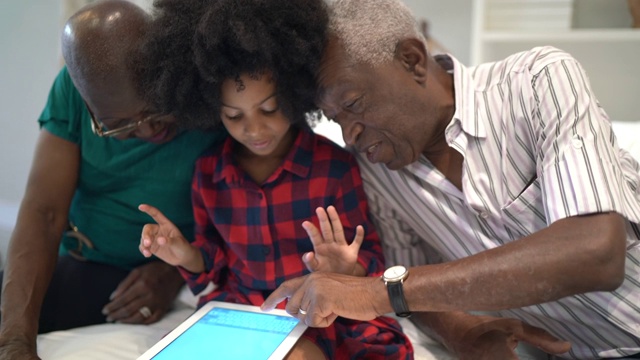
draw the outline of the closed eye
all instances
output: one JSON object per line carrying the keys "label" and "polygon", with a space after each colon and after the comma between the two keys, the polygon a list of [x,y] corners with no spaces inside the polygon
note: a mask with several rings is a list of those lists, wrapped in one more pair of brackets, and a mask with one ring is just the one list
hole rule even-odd
{"label": "closed eye", "polygon": [[274,114],[278,112],[279,108],[274,108],[276,109],[263,109],[262,112],[267,115],[269,115]]}
{"label": "closed eye", "polygon": [[232,121],[239,120],[242,118],[242,114],[237,114],[232,116],[228,115],[225,114],[225,116],[228,120]]}
{"label": "closed eye", "polygon": [[348,102],[344,104],[344,108],[348,110],[353,112],[358,110],[361,101],[360,101],[362,97],[358,97],[354,99],[353,99]]}

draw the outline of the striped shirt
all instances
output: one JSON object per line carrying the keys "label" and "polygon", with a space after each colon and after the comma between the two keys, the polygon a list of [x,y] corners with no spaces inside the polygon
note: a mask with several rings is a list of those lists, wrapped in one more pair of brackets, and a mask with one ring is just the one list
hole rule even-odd
{"label": "striped shirt", "polygon": [[584,214],[614,211],[627,218],[627,251],[625,281],[616,291],[581,294],[538,305],[500,312],[501,316],[514,317],[547,330],[556,336],[572,342],[572,350],[564,356],[576,358],[620,357],[640,352],[640,187],[640,165],[624,150],[619,148],[608,117],[595,98],[585,73],[577,61],[569,55],[553,47],[542,47],[513,55],[501,61],[468,69],[451,57],[438,58],[439,62],[452,68],[455,90],[456,112],[445,132],[447,142],[464,156],[462,192],[449,182],[425,157],[399,171],[390,171],[382,164],[372,164],[360,153],[358,159],[372,214],[382,240],[388,264],[398,263],[412,266],[458,259],[500,246],[538,231],[563,218]]}

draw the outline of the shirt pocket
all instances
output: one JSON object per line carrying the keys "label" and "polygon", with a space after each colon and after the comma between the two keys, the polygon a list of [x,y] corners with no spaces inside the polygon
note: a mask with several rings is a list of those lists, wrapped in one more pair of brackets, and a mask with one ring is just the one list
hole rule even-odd
{"label": "shirt pocket", "polygon": [[542,193],[539,179],[535,179],[514,199],[501,208],[502,216],[504,222],[512,234],[517,235],[515,238],[524,237],[547,226],[544,210]]}

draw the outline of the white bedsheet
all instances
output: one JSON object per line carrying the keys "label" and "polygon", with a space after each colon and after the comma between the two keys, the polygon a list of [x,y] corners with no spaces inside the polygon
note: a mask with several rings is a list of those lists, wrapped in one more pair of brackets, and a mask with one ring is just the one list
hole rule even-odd
{"label": "white bedsheet", "polygon": [[[172,311],[160,322],[150,325],[107,324],[90,326],[64,331],[58,331],[38,336],[38,353],[43,360],[134,360],[152,346],[193,312],[192,308],[183,307]],[[403,329],[410,339],[414,347],[416,360],[452,360],[456,358],[435,341],[422,333],[407,319],[399,319]],[[547,356],[535,349],[526,346],[522,346],[518,349],[521,360],[538,360],[547,359]]]}
{"label": "white bedsheet", "polygon": [[[38,352],[43,360],[132,360],[143,353],[193,312],[195,299],[191,298],[187,289],[182,292],[175,309],[159,322],[150,326],[140,325],[112,324],[98,325],[40,335],[38,339]],[[415,358],[419,360],[446,360],[455,359],[442,346],[416,329],[408,319],[400,319],[401,324],[411,340],[415,349]],[[620,146],[631,152],[636,158],[640,160],[640,122],[614,122],[614,127]],[[321,126],[317,131],[340,143],[342,142],[341,135],[335,124],[329,123]],[[534,349],[521,345],[519,353],[521,359],[546,359],[547,356]]]}
{"label": "white bedsheet", "polygon": [[[156,324],[148,325],[108,324],[90,326],[40,335],[38,339],[38,354],[44,360],[132,360],[137,358],[190,315],[195,309],[196,300],[185,286],[182,291],[176,304],[176,308]],[[452,360],[456,359],[446,349],[420,331],[407,319],[398,319],[413,345],[415,353],[415,360]],[[548,358],[536,349],[523,346],[519,348],[520,358],[524,360],[540,360]]]}
{"label": "white bedsheet", "polygon": [[[38,339],[38,350],[40,357],[44,360],[130,360],[135,359],[142,354],[193,312],[189,307],[173,311],[161,321],[150,326],[140,325],[111,324],[97,325],[40,335]],[[444,360],[455,359],[446,350],[432,340],[418,332],[409,322],[402,319],[403,327],[412,339],[417,359],[424,360]]]}

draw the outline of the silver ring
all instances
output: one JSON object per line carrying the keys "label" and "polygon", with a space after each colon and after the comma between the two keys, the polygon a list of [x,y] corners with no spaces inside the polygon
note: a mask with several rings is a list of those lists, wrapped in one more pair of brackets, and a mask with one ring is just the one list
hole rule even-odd
{"label": "silver ring", "polygon": [[299,314],[306,315],[307,313],[307,311],[306,311],[301,308],[299,308]]}
{"label": "silver ring", "polygon": [[139,312],[145,319],[150,317],[152,314],[151,310],[147,306],[143,306],[138,310]]}

